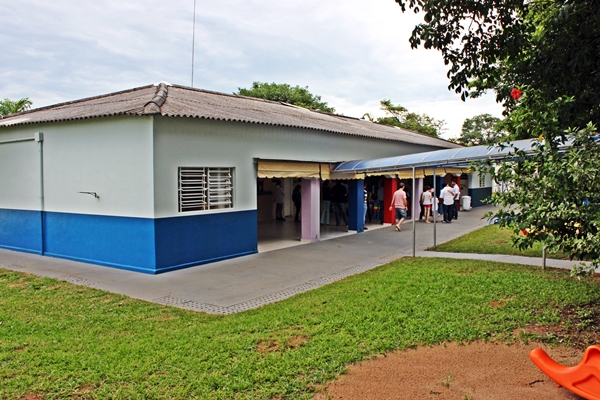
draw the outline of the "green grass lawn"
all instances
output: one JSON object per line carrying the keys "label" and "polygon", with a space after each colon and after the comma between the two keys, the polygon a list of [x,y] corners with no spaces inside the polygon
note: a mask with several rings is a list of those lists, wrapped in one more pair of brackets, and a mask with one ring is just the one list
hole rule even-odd
{"label": "green grass lawn", "polygon": [[[513,255],[535,257],[542,257],[542,247],[539,243],[530,249],[520,250],[516,247],[513,247],[511,241],[512,233],[509,229],[497,227],[499,225],[490,225],[476,230],[450,241],[437,246],[436,251],[447,252],[487,254],[498,254]],[[547,258],[565,259],[567,258],[563,253],[553,253],[547,252]],[[433,250],[432,247],[427,250]]]}
{"label": "green grass lawn", "polygon": [[0,399],[19,399],[25,396],[47,399],[184,399],[199,398],[222,399],[308,399],[320,386],[344,371],[348,364],[388,351],[447,341],[510,340],[515,329],[532,323],[550,325],[565,323],[561,308],[582,306],[600,301],[600,287],[596,281],[570,279],[568,271],[550,269],[544,272],[537,268],[481,261],[405,258],[376,269],[262,308],[228,316],[213,316],[132,299],[127,297],[69,283],[0,269]]}

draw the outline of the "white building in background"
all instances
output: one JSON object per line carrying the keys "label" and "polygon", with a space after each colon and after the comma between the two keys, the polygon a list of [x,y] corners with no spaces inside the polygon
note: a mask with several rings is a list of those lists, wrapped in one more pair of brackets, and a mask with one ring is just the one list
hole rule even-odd
{"label": "white building in background", "polygon": [[[212,92],[161,83],[33,110],[0,119],[0,247],[98,264],[153,274],[257,252],[257,220],[269,216],[272,198],[265,199],[272,178],[301,178],[303,206],[302,238],[319,241],[319,192],[322,180],[337,178],[329,173],[333,165],[346,160],[384,157],[458,147],[453,143],[412,132],[352,118],[321,113],[286,104]],[[350,181],[350,229],[361,231],[362,180]]]}

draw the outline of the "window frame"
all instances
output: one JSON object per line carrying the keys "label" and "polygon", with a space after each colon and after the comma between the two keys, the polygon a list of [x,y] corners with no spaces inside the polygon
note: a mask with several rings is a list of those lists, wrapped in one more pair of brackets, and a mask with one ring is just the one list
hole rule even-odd
{"label": "window frame", "polygon": [[479,188],[485,188],[486,186],[486,174],[481,174],[480,172],[479,177]]}
{"label": "window frame", "polygon": [[178,212],[182,213],[187,212],[208,211],[226,209],[230,209],[234,207],[234,167],[179,167],[178,169]]}

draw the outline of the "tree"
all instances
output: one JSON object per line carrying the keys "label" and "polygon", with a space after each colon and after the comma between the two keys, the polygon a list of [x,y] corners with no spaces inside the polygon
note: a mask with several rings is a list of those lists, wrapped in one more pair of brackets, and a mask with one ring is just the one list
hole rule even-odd
{"label": "tree", "polygon": [[248,89],[242,88],[238,88],[238,92],[233,94],[269,100],[288,103],[309,109],[318,110],[329,113],[334,113],[336,108],[329,107],[327,103],[321,101],[321,96],[315,95],[309,92],[308,86],[304,87],[296,86],[293,87],[288,84],[284,84],[253,82],[252,88]]}
{"label": "tree", "polygon": [[363,115],[372,121],[385,125],[396,126],[409,130],[425,134],[434,137],[439,137],[444,129],[445,122],[442,120],[437,120],[425,114],[410,112],[404,107],[400,105],[395,105],[388,99],[380,100],[381,108],[387,115],[384,117],[373,118],[369,113]]}
{"label": "tree", "polygon": [[492,195],[491,202],[501,207],[493,216],[497,218],[500,226],[509,227],[514,231],[513,242],[518,248],[529,248],[536,242],[542,242],[549,251],[563,251],[573,259],[591,261],[592,269],[581,268],[575,269],[575,273],[593,270],[600,265],[600,165],[599,161],[600,145],[594,124],[588,124],[584,129],[567,131],[571,147],[565,149],[566,140],[560,137],[549,140],[535,141],[532,155],[520,150],[514,150],[514,161],[502,163],[498,169],[489,161],[478,168],[484,172],[490,172],[496,180],[505,184],[510,190]]}
{"label": "tree", "polygon": [[[408,7],[416,12],[424,12],[424,23],[416,26],[410,39],[411,47],[421,46],[440,50],[445,62],[449,67],[448,76],[450,80],[449,88],[460,94],[462,99],[478,96],[487,90],[494,90],[498,101],[503,102],[507,116],[518,109],[520,113],[528,114],[530,107],[538,108],[551,103],[562,97],[571,98],[572,102],[562,102],[559,108],[554,110],[560,132],[571,126],[583,127],[590,121],[598,122],[600,118],[600,6],[600,0],[496,0],[486,1],[452,0],[441,2],[434,0],[396,0],[404,12]],[[536,137],[535,132],[519,122],[514,125],[510,118],[507,122],[511,135],[516,138]],[[513,88],[518,88],[528,94],[528,99],[517,104],[510,95]]]}
{"label": "tree", "polygon": [[5,100],[0,101],[0,115],[5,116],[11,114],[17,113],[31,109],[32,102],[27,98],[23,98],[17,101],[12,101],[8,99],[3,99]]}
{"label": "tree", "polygon": [[[416,26],[410,39],[411,46],[439,49],[449,69],[450,88],[460,94],[462,100],[480,95],[487,90],[495,91],[497,100],[503,104],[506,117],[503,124],[511,139],[540,138],[530,155],[514,150],[512,162],[503,165],[497,173],[491,165],[479,167],[510,186],[510,190],[492,195],[491,202],[501,208],[491,216],[497,218],[500,225],[510,227],[516,235],[523,230],[529,234],[513,237],[514,244],[522,248],[529,247],[535,242],[542,242],[552,250],[563,250],[573,259],[592,260],[592,267],[600,265],[600,248],[597,235],[600,224],[600,172],[600,150],[593,138],[600,116],[600,0],[493,0],[487,1],[449,0],[442,2],[434,0],[396,0],[404,12],[408,7],[416,12],[424,11],[424,23]],[[574,141],[570,147],[562,148],[570,140]]]}
{"label": "tree", "polygon": [[460,144],[466,146],[489,145],[501,142],[506,140],[508,133],[502,129],[501,124],[502,120],[489,114],[481,114],[465,120],[462,126],[461,137],[450,139],[452,141]]}

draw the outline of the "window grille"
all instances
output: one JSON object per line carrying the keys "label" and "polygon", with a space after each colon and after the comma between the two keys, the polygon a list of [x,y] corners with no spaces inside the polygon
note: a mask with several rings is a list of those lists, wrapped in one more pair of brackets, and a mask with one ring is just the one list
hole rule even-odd
{"label": "window grille", "polygon": [[208,168],[208,203],[210,209],[231,208],[232,206],[232,176],[230,168]]}
{"label": "window grille", "polygon": [[233,168],[179,167],[179,187],[178,191],[179,201],[179,212],[197,211],[214,209],[233,208],[233,186],[232,174]]}
{"label": "window grille", "polygon": [[482,188],[486,187],[486,174],[480,173],[479,178],[479,187]]}

